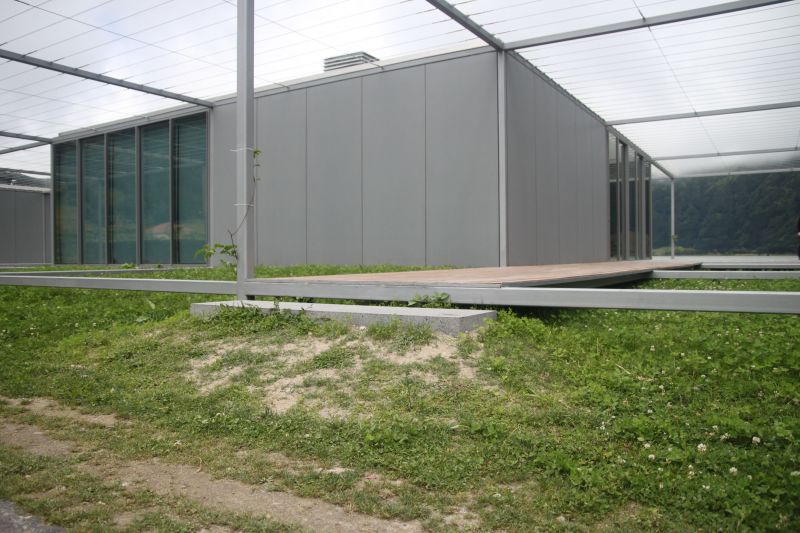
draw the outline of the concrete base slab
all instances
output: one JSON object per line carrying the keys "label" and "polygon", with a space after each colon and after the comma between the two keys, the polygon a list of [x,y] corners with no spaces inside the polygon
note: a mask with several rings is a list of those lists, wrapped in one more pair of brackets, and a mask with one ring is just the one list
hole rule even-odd
{"label": "concrete base slab", "polygon": [[[395,320],[410,324],[427,324],[434,330],[452,335],[476,329],[487,320],[496,318],[496,312],[488,310],[473,310],[352,305],[287,302],[280,302],[278,306],[280,310],[295,313],[305,312],[311,318],[327,318],[346,322],[358,326],[365,326],[375,323],[389,322]],[[218,312],[221,307],[247,307],[260,309],[264,315],[277,309],[273,301],[251,301],[233,300],[215,302],[195,303],[190,306],[190,313],[197,316],[207,316]]]}

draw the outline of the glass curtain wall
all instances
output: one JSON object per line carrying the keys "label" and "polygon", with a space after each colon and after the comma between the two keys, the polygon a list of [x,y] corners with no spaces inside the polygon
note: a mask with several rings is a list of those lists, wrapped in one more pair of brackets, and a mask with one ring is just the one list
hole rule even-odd
{"label": "glass curtain wall", "polygon": [[628,220],[627,259],[634,259],[638,258],[638,197],[638,181],[639,175],[638,170],[639,166],[638,161],[638,157],[635,151],[628,147],[627,154],[628,152],[627,163],[628,171],[627,180]]}
{"label": "glass curtain wall", "polygon": [[610,258],[617,259],[621,258],[620,247],[620,212],[619,205],[620,201],[618,153],[619,149],[616,136],[609,134],[608,147],[609,168],[610,228]]}
{"label": "glass curtain wall", "polygon": [[75,142],[53,145],[53,197],[54,205],[53,230],[55,249],[54,262],[61,264],[75,264],[79,262],[78,245],[77,179],[77,170],[76,147]]}
{"label": "glass curtain wall", "polygon": [[110,250],[110,263],[136,263],[136,180],[135,131],[132,129],[108,135],[108,176],[110,192],[109,198],[110,202],[108,215]]}
{"label": "glass curtain wall", "polygon": [[54,233],[55,258],[56,263],[145,263],[158,264],[181,263],[204,263],[203,257],[195,254],[207,243],[207,119],[204,113],[59,144],[53,145]]}
{"label": "glass curtain wall", "polygon": [[173,123],[173,145],[176,199],[175,205],[176,209],[175,214],[177,245],[176,250],[177,254],[176,263],[201,263],[205,260],[197,252],[206,242],[206,154],[207,150],[206,129],[206,115],[200,115],[177,120]]}
{"label": "glass curtain wall", "polygon": [[610,259],[644,259],[652,256],[652,235],[651,164],[631,147],[617,139],[615,135],[609,133],[608,154],[609,161],[610,205]]}
{"label": "glass curtain wall", "polygon": [[169,122],[164,122],[141,128],[141,207],[142,245],[141,262],[148,264],[171,263],[172,232],[170,160],[169,145]]}
{"label": "glass curtain wall", "polygon": [[105,148],[103,135],[80,141],[81,166],[81,197],[82,263],[101,264],[107,263],[106,254],[107,250],[105,162]]}

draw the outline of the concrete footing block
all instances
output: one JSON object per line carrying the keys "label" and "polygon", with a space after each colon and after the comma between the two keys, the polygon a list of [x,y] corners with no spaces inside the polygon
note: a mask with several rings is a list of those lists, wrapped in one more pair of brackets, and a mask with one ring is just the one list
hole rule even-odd
{"label": "concrete footing block", "polygon": [[[279,310],[295,313],[303,312],[311,318],[333,319],[359,326],[367,326],[374,323],[388,322],[395,320],[410,324],[427,324],[435,331],[439,331],[452,335],[476,329],[487,320],[496,318],[496,312],[489,310],[474,310],[351,305],[290,302],[280,302],[278,306]],[[271,301],[251,301],[233,300],[227,301],[197,303],[191,304],[190,313],[196,316],[208,316],[218,312],[221,307],[245,307],[256,308],[265,314],[275,311],[276,305]]]}

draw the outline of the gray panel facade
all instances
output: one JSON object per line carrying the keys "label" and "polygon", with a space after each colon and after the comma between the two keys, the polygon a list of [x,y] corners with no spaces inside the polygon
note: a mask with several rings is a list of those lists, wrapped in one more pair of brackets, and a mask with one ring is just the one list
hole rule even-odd
{"label": "gray panel facade", "polygon": [[50,260],[50,251],[51,247],[49,225],[50,216],[49,193],[7,188],[0,188],[0,255],[0,264],[47,264]]}
{"label": "gray panel facade", "polygon": [[509,265],[583,262],[608,260],[608,167],[604,154],[606,143],[605,128],[603,124],[514,57],[510,55],[507,59],[507,117]]}
{"label": "gray panel facade", "polygon": [[406,265],[426,265],[426,180],[425,163],[426,145],[424,136],[426,103],[425,87],[426,67],[421,66],[365,78],[363,83],[364,135],[363,144],[364,262],[368,264],[383,263]]}
{"label": "gray panel facade", "polygon": [[352,264],[363,264],[362,229],[363,216],[362,207],[362,111],[361,79],[352,79],[307,89],[307,227],[308,262],[313,263]]}
{"label": "gray panel facade", "polygon": [[428,65],[426,69],[426,89],[427,111],[426,127],[427,217],[427,261],[433,265],[494,266],[499,265],[499,223],[497,101],[496,54],[483,54],[456,61],[447,61]]}
{"label": "gray panel facade", "polygon": [[[256,148],[260,150],[256,196],[257,263],[263,264],[317,263],[494,266],[499,262],[496,59],[493,53],[481,51],[472,54],[360,75],[334,79],[257,97]],[[212,112],[211,211],[212,242],[229,242],[227,230],[234,225],[235,189],[227,177],[235,174],[235,106],[223,105]]]}
{"label": "gray panel facade", "polygon": [[262,151],[256,171],[256,229],[258,253],[256,257],[259,264],[283,265],[307,263],[306,230],[307,215],[306,150],[306,90],[298,90],[257,100],[256,147]]}

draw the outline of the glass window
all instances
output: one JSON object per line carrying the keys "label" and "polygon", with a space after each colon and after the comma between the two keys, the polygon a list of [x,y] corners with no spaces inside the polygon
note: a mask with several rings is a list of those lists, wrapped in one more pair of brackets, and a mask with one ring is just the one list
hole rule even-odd
{"label": "glass window", "polygon": [[141,201],[142,263],[155,264],[171,263],[172,228],[171,223],[171,192],[169,155],[169,126],[168,121],[141,128]]}
{"label": "glass window", "polygon": [[613,259],[620,257],[619,242],[619,203],[618,172],[618,145],[616,136],[609,134],[608,148],[610,193],[610,257]]}
{"label": "glass window", "polygon": [[645,247],[644,256],[649,258],[652,257],[652,211],[651,174],[651,165],[649,162],[645,162],[643,167],[644,181],[644,202],[643,207],[645,211],[644,223],[645,239]]}
{"label": "glass window", "polygon": [[78,223],[77,200],[76,163],[76,147],[74,143],[53,145],[53,162],[54,224],[55,264],[75,264],[79,262],[78,255]]}
{"label": "glass window", "polygon": [[635,151],[629,147],[627,160],[628,164],[628,192],[627,196],[628,204],[628,251],[627,258],[634,259],[638,257],[638,233],[637,229],[638,221],[638,174],[637,155]]}
{"label": "glass window", "polygon": [[94,264],[106,263],[106,248],[107,244],[106,225],[106,200],[104,138],[99,136],[80,141],[81,155],[81,183],[82,239],[83,263]]}
{"label": "glass window", "polygon": [[206,225],[206,114],[174,120],[173,131],[173,143],[177,200],[176,204],[177,254],[176,262],[185,263],[203,263],[204,259],[196,254],[207,242]]}
{"label": "glass window", "polygon": [[134,129],[123,131],[108,135],[108,167],[110,194],[109,219],[109,234],[111,241],[111,263],[136,263],[136,229],[135,136]]}

